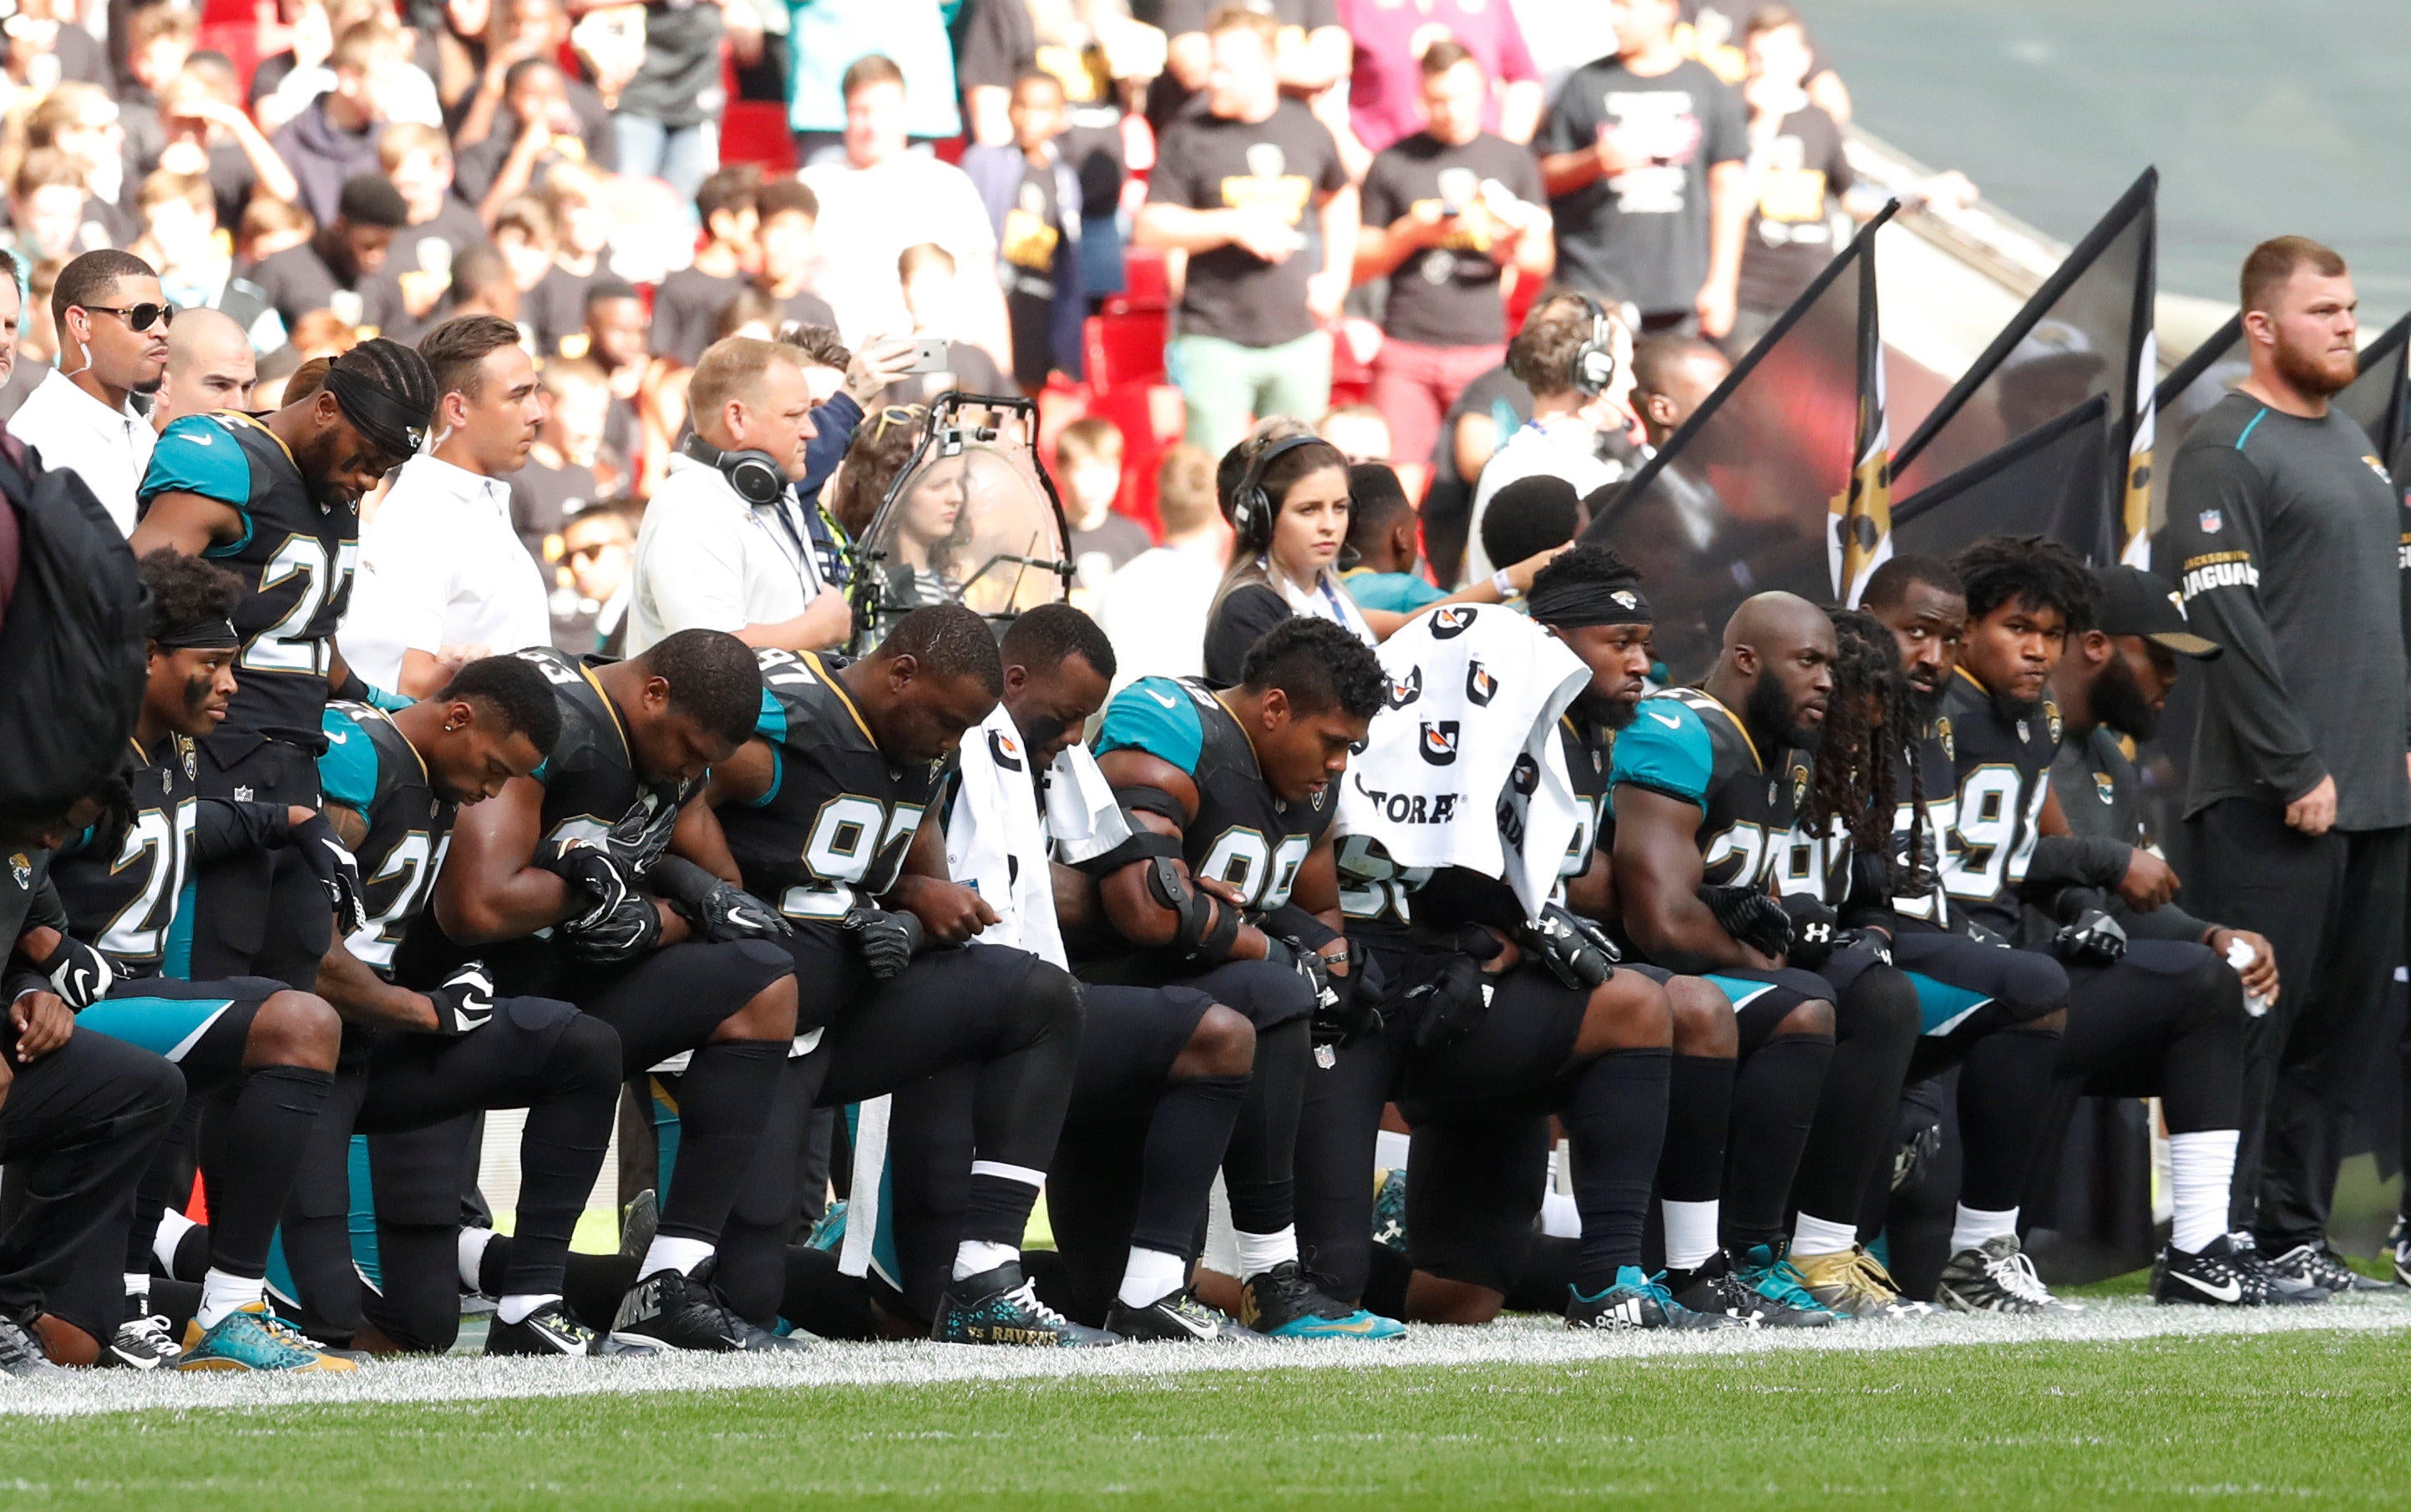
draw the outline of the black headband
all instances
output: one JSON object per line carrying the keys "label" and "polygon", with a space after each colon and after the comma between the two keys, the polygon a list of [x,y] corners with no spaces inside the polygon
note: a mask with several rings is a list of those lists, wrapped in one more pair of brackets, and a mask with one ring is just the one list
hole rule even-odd
{"label": "black headband", "polygon": [[358,373],[330,366],[323,383],[345,416],[369,441],[389,453],[406,458],[417,454],[425,443],[428,421],[425,415],[413,415],[407,407]]}
{"label": "black headband", "polygon": [[1655,610],[1637,586],[1585,582],[1556,582],[1534,589],[1527,598],[1528,612],[1535,622],[1569,628],[1635,623],[1655,623]]}
{"label": "black headband", "polygon": [[205,650],[233,649],[241,644],[230,621],[221,617],[185,621],[154,630],[150,638],[163,650],[198,649]]}

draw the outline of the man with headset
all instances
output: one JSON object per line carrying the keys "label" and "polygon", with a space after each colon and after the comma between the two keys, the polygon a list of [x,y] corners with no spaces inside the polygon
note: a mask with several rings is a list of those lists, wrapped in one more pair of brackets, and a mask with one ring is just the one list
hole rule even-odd
{"label": "man with headset", "polygon": [[1621,434],[1629,425],[1628,398],[1631,390],[1631,338],[1628,327],[1589,294],[1563,289],[1538,299],[1507,351],[1506,369],[1533,394],[1533,418],[1502,443],[1483,471],[1469,520],[1464,582],[1480,583],[1504,565],[1491,561],[1481,545],[1481,522],[1490,501],[1502,487],[1529,475],[1549,474],[1564,478],[1584,497],[1621,480],[1622,469],[1600,455],[1601,438]]}
{"label": "man with headset", "polygon": [[[633,656],[677,631],[700,628],[728,632],[754,648],[824,649],[843,642],[852,622],[844,594],[821,580],[791,487],[807,475],[809,443],[818,435],[804,353],[796,346],[735,336],[708,348],[690,378],[688,397],[694,432],[682,443],[648,510],[637,542],[627,625],[627,652]],[[866,343],[847,371],[846,391],[859,401],[896,379],[911,361],[911,342]]]}

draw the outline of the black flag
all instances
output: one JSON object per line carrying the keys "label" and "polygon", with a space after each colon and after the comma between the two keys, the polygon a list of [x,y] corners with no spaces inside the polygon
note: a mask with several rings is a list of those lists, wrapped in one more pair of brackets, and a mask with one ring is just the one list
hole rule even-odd
{"label": "black flag", "polygon": [[[2156,453],[2172,460],[2198,418],[2249,372],[2239,314],[2230,317],[2170,371],[2154,392]],[[2153,470],[2151,519],[2164,522],[2166,518],[2165,480],[2170,470],[2156,467]]]}
{"label": "black flag", "polygon": [[2104,482],[2112,455],[2109,395],[2095,395],[2062,415],[2018,438],[1990,456],[1898,502],[1892,512],[1894,541],[1901,551],[1946,559],[1979,538],[1997,534],[2047,536],[2098,565],[2113,560],[2113,520]]}
{"label": "black flag", "polygon": [[2070,413],[2087,398],[2108,395],[2111,446],[2104,456],[2105,486],[2120,502],[2120,549],[2140,562],[2154,450],[2153,401],[2157,368],[2153,338],[2156,169],[2146,170],[2018,313],[1894,455],[1895,493],[1905,499],[1995,454],[2004,444]]}
{"label": "black flag", "polygon": [[1583,539],[1607,545],[1640,570],[1658,614],[1657,649],[1677,681],[1702,675],[1717,652],[1725,621],[1744,598],[1779,589],[1822,603],[1841,602],[1889,552],[1880,347],[1878,335],[1873,249],[1875,234],[1897,207],[1887,205],[1821,272],[1696,411],[1588,525]]}

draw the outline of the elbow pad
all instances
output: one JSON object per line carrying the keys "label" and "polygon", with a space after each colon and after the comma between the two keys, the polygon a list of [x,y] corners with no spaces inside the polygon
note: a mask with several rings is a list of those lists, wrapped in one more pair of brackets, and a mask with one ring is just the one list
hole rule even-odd
{"label": "elbow pad", "polygon": [[1295,940],[1307,952],[1317,952],[1339,935],[1312,913],[1293,902],[1271,910],[1263,917],[1262,926],[1268,935]]}
{"label": "elbow pad", "polygon": [[1168,857],[1157,856],[1149,862],[1146,874],[1148,891],[1156,902],[1176,915],[1173,947],[1186,961],[1205,967],[1218,966],[1227,959],[1240,926],[1238,911],[1195,888]]}

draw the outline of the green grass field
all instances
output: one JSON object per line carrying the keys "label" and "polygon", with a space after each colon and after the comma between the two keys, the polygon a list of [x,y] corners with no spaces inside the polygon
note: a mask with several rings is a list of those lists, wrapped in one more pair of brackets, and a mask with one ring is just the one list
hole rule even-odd
{"label": "green grass field", "polygon": [[2287,1505],[2402,1505],[2411,1493],[2411,1443],[2403,1414],[2411,1330],[2275,1334],[1648,1358],[1337,1371],[1305,1369],[476,1401],[161,1411],[1,1422],[0,1505],[9,1507],[370,1508],[874,1505],[924,1507],[1640,1505],[1783,1507],[1971,1505],[2144,1506],[2275,1501]]}

